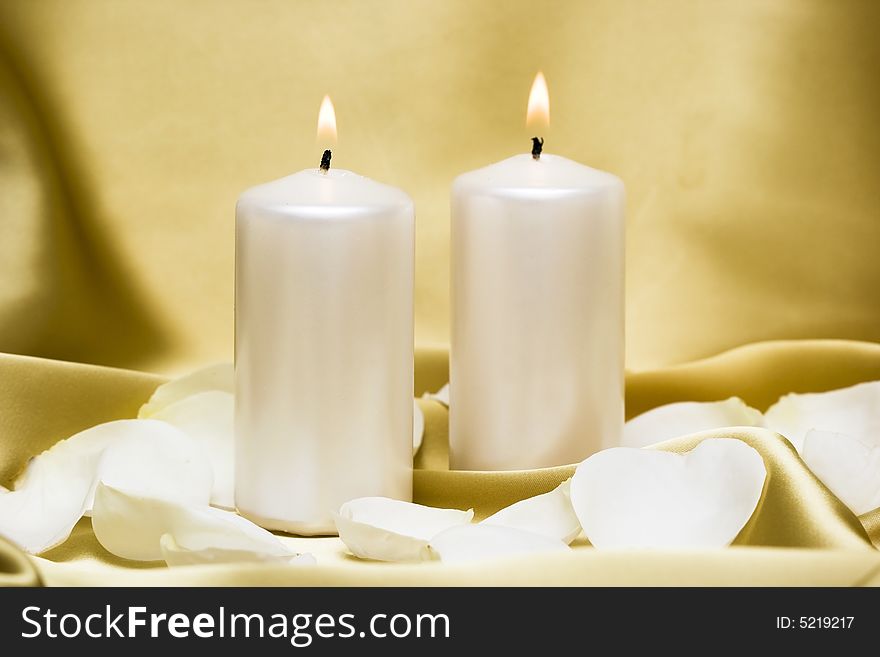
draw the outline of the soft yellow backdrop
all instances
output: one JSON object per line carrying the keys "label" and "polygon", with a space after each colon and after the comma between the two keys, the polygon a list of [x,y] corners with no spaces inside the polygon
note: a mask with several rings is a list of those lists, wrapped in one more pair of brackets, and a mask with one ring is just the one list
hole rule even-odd
{"label": "soft yellow backdrop", "polygon": [[417,342],[424,347],[448,341],[448,190],[454,175],[529,148],[523,112],[534,71],[543,68],[550,84],[553,122],[546,149],[619,174],[628,187],[628,365],[636,370],[690,360],[745,343],[773,338],[830,337],[880,340],[880,169],[879,2],[811,0],[620,0],[569,2],[498,1],[1,0],[0,22],[0,351],[169,372],[232,355],[233,204],[241,189],[318,163],[313,130],[320,98],[330,92],[337,106],[341,137],[333,163],[399,186],[411,193],[417,206]]}

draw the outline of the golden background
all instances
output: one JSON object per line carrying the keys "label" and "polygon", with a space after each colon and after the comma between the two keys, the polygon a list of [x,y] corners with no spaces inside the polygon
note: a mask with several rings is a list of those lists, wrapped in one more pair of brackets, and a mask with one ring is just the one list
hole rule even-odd
{"label": "golden background", "polygon": [[529,148],[523,114],[535,70],[544,70],[551,90],[552,122],[546,149],[620,175],[628,190],[627,343],[629,368],[653,368],[703,357],[742,344],[775,338],[836,337],[880,341],[880,39],[880,2],[848,0],[493,2],[481,1],[1,0],[0,22],[0,351],[172,373],[233,355],[233,206],[240,191],[318,163],[314,134],[319,100],[327,92],[335,101],[341,132],[333,164],[399,186],[414,198],[417,210],[416,344],[442,347],[448,340],[448,194],[453,176]]}

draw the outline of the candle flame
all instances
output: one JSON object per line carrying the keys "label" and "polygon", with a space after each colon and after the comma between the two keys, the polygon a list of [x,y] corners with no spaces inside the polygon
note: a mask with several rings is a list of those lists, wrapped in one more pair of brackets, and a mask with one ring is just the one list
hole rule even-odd
{"label": "candle flame", "polygon": [[335,111],[330,97],[325,95],[322,101],[319,112],[317,127],[317,141],[323,145],[335,145],[337,140],[337,131]]}
{"label": "candle flame", "polygon": [[538,71],[532,85],[529,96],[526,123],[529,128],[533,128],[537,130],[549,128],[550,117],[549,94],[546,81],[542,72]]}

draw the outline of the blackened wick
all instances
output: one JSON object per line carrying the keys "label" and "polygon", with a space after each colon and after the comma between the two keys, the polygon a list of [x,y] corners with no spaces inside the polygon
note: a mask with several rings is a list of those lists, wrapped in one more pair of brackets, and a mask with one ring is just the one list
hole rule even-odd
{"label": "blackened wick", "polygon": [[532,137],[532,148],[531,153],[532,157],[536,160],[540,159],[543,147],[544,142],[543,138],[536,137]]}

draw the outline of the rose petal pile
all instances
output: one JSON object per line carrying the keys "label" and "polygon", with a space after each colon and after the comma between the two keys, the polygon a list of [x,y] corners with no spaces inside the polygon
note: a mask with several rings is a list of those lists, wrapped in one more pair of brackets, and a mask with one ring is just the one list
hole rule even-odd
{"label": "rose petal pile", "polygon": [[39,554],[63,542],[83,515],[91,514],[96,485],[102,478],[115,483],[124,482],[134,488],[142,487],[149,493],[160,490],[189,502],[207,504],[212,482],[212,471],[197,446],[185,433],[168,424],[154,420],[119,420],[92,427],[60,442],[31,460],[24,472],[15,483],[14,490],[0,494],[0,532],[29,553]]}
{"label": "rose petal pile", "polygon": [[224,554],[234,560],[273,561],[290,562],[300,555],[288,549],[275,535],[234,513],[206,505],[184,504],[173,500],[127,492],[99,482],[96,492],[92,524],[96,537],[103,547],[113,554],[128,559],[142,561],[159,560],[170,554],[169,565],[216,562]]}
{"label": "rose petal pile", "polygon": [[593,455],[578,466],[574,476],[551,491],[512,504],[476,524],[472,522],[473,510],[440,509],[384,498],[360,498],[344,504],[336,518],[339,535],[352,554],[360,558],[387,561],[439,561],[455,563],[539,553],[566,551],[581,531],[596,548],[697,548],[729,546],[751,517],[761,497],[767,475],[762,456],[750,446],[738,439],[709,439],[684,454],[634,448],[612,448]]}
{"label": "rose petal pile", "polygon": [[277,537],[236,514],[213,506],[233,508],[232,365],[216,365],[160,386],[140,411],[138,419],[112,421],[84,430],[33,458],[11,491],[0,491],[0,532],[29,553],[40,554],[66,540],[82,515],[91,515],[95,535],[104,548],[121,558],[150,561],[164,559],[170,565],[248,561],[278,561],[288,563],[308,563],[313,558],[292,552]]}
{"label": "rose petal pile", "polygon": [[669,404],[648,411],[627,422],[624,429],[625,445],[643,446],[673,437],[705,430],[733,426],[761,426],[781,434],[793,445],[812,472],[857,515],[880,508],[880,380],[822,393],[789,394],[782,397],[763,414],[736,398],[718,402],[689,402]]}
{"label": "rose petal pile", "polygon": [[[441,509],[380,497],[367,497],[353,500],[344,504],[335,518],[339,535],[352,554],[363,559],[403,562],[440,560],[458,562],[475,559],[569,548],[565,542],[539,533],[505,526],[501,524],[472,524],[473,510]],[[519,513],[521,522],[528,513]]]}
{"label": "rose petal pile", "polygon": [[420,561],[432,559],[427,543],[433,536],[450,527],[471,522],[474,510],[440,509],[382,497],[363,497],[344,503],[335,517],[335,523],[340,537],[352,553],[360,558],[384,561]]}
{"label": "rose petal pile", "polygon": [[[234,371],[231,363],[218,363],[159,386],[139,411],[137,419],[112,421],[85,430],[62,441],[32,459],[10,492],[0,486],[0,533],[31,554],[40,554],[65,541],[81,517],[92,515],[94,532],[103,546],[118,557],[140,560],[164,560],[170,565],[240,561],[270,561],[305,564],[315,561],[311,555],[299,555],[287,549],[277,537],[229,511],[234,508]],[[424,415],[413,400],[413,451],[417,451],[424,435]],[[98,489],[104,502],[96,512],[92,507]]]}
{"label": "rose petal pile", "polygon": [[[793,444],[811,470],[857,514],[880,507],[880,381],[824,393],[785,395],[763,415],[737,397],[715,402],[682,402],[659,407],[626,422],[623,447],[601,451],[579,464],[573,477],[546,493],[517,502],[474,524],[472,510],[442,509],[378,497],[361,498],[344,503],[334,518],[341,539],[354,557],[397,562],[439,561],[453,563],[570,550],[570,544],[582,533],[595,548],[707,548],[728,546],[751,518],[763,494],[767,473],[761,455],[739,439],[706,439],[686,454],[640,449],[646,445],[690,433],[731,426],[762,426],[779,432]],[[94,532],[101,545],[120,558],[146,561],[163,560],[170,566],[248,561],[303,565],[314,564],[314,557],[293,552],[277,537],[233,512],[233,366],[222,363],[159,386],[135,419],[107,422],[69,437],[32,459],[10,492],[0,486],[0,533],[32,554],[39,554],[63,542],[83,515],[91,515]],[[424,431],[424,416],[414,400],[413,449],[418,450]],[[429,398],[448,405],[448,385]]]}

